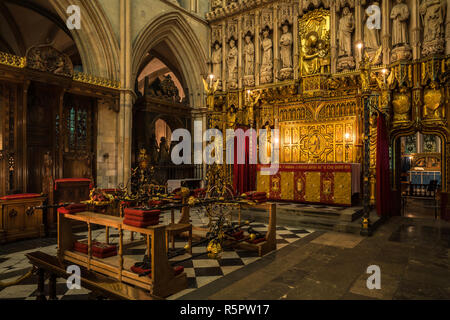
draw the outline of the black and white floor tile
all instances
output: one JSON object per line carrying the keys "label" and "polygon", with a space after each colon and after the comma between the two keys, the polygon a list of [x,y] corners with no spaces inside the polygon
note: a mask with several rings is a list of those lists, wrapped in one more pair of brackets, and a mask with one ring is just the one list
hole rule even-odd
{"label": "black and white floor tile", "polygon": [[[175,299],[256,261],[260,259],[255,252],[226,248],[218,260],[208,258],[207,254],[191,259],[189,254],[181,255],[171,259],[172,264],[184,266],[188,279],[188,288],[168,298]],[[39,250],[52,255],[56,255],[56,239],[37,239],[20,242],[12,245],[0,246],[0,282],[9,282],[24,274],[31,268],[25,255],[27,253]],[[0,290],[0,299],[31,300],[36,299],[37,276],[33,276],[18,285]],[[277,250],[282,248],[308,235],[314,231],[295,227],[279,227],[277,229]],[[64,300],[84,300],[89,298],[89,291],[84,289],[78,290],[69,290],[64,279],[58,279],[57,288],[58,298]],[[126,255],[140,262],[145,252],[145,246],[129,249]],[[194,226],[205,226],[208,220],[194,211],[190,217]],[[265,232],[268,226],[261,223],[252,223],[251,227],[256,231]],[[193,255],[205,253],[207,244],[193,247]],[[93,232],[93,239],[104,240],[104,230],[100,229]],[[175,250],[183,248],[186,244],[186,240],[178,238],[175,244]],[[163,223],[169,222],[170,214],[163,214]],[[85,232],[76,234],[81,238],[85,237]],[[112,233],[111,238],[113,243],[116,235]]]}

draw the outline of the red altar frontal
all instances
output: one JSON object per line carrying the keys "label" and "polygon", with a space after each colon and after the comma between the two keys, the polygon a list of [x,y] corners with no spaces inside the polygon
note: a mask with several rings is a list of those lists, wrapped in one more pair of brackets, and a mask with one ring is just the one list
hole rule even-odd
{"label": "red altar frontal", "polygon": [[257,172],[257,191],[267,192],[269,200],[280,200],[310,203],[317,203],[352,206],[352,195],[360,192],[361,168],[361,164],[280,164],[278,173],[274,175],[264,175],[261,171],[266,165],[258,165]]}

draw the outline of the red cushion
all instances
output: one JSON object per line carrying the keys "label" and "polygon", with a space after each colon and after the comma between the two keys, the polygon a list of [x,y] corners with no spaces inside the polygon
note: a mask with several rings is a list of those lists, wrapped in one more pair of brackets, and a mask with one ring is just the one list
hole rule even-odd
{"label": "red cushion", "polygon": [[230,235],[237,240],[240,240],[244,238],[244,231],[241,230],[241,231],[236,232],[232,234]]}
{"label": "red cushion", "polygon": [[[93,253],[104,254],[112,252],[117,252],[117,246],[115,245],[110,245],[96,241],[92,241],[92,251]],[[81,240],[83,241],[78,241],[74,242],[74,250],[77,251],[82,252],[87,254],[88,250],[88,245],[87,240]]]}
{"label": "red cushion", "polygon": [[0,198],[0,200],[12,200],[27,199],[31,199],[41,197],[41,194],[31,193],[29,194],[18,194],[5,196]]}
{"label": "red cushion", "polygon": [[153,217],[155,216],[145,217],[140,217],[128,215],[125,215],[125,219],[133,221],[138,222],[146,223],[159,222],[159,216]]}
{"label": "red cushion", "polygon": [[125,208],[124,211],[125,215],[129,215],[141,217],[159,216],[161,212],[160,210],[143,210],[135,208]]}
{"label": "red cushion", "polygon": [[[151,279],[151,273],[149,273],[148,272],[152,271],[149,269],[144,269],[140,267],[132,266],[131,269],[131,271],[137,274],[139,274],[147,273],[149,274],[148,275]],[[182,266],[177,266],[173,268],[174,270],[174,275],[176,276],[184,272],[184,267]]]}
{"label": "red cushion", "polygon": [[126,219],[126,217],[123,221],[124,224],[136,227],[143,228],[154,225],[158,225],[159,223],[159,218],[157,221],[151,222],[139,222],[132,220]]}
{"label": "red cushion", "polygon": [[102,259],[114,256],[118,255],[117,254],[117,250],[115,251],[105,253],[101,253],[94,251],[92,252],[92,256],[94,256],[94,257]]}
{"label": "red cushion", "polygon": [[62,214],[73,214],[86,211],[87,209],[87,205],[85,204],[71,204],[67,206],[59,208],[57,211]]}
{"label": "red cushion", "polygon": [[265,241],[267,240],[263,237],[261,238],[260,238],[253,240],[249,240],[248,242],[252,244],[257,244]]}

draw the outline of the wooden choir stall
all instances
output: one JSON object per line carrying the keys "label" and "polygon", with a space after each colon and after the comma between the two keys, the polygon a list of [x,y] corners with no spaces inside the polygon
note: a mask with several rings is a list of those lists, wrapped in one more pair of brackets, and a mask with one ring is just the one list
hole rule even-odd
{"label": "wooden choir stall", "polygon": [[[39,232],[29,233],[28,227],[18,226],[35,224],[50,230],[56,228],[56,210],[35,210],[35,216],[29,216],[23,212],[25,207],[40,205],[46,200],[48,205],[87,200],[89,195],[89,187],[96,182],[97,164],[98,112],[118,112],[119,82],[112,80],[104,79],[75,71],[70,58],[49,45],[39,45],[28,49],[26,57],[20,57],[0,52],[0,197],[21,194],[38,194],[42,198],[24,199],[15,199],[13,203],[2,199],[0,233],[4,233],[6,229],[13,228],[17,239],[21,232],[28,236],[41,234]],[[16,218],[7,207],[13,204],[19,206]]]}

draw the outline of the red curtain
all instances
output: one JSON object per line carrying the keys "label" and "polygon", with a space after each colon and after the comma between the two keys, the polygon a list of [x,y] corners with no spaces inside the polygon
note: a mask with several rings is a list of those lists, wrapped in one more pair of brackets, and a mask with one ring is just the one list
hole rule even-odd
{"label": "red curtain", "polygon": [[[255,188],[256,182],[256,164],[250,164],[249,157],[250,142],[249,137],[245,137],[245,164],[238,164],[238,151],[237,138],[235,138],[234,148],[233,183],[234,190],[235,194],[240,195],[248,191],[253,191],[257,189]],[[245,133],[246,128],[241,128]]]}
{"label": "red curtain", "polygon": [[389,162],[389,141],[387,133],[386,123],[383,115],[379,114],[377,122],[377,146],[376,161],[377,165],[376,170],[376,204],[378,216],[383,217],[390,216],[391,212],[390,200],[391,192]]}

